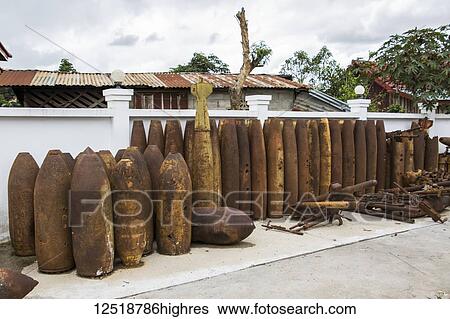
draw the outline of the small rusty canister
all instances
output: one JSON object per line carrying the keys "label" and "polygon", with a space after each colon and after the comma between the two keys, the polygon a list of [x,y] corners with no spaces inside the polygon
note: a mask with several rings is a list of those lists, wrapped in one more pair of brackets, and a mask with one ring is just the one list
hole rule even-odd
{"label": "small rusty canister", "polygon": [[114,249],[113,218],[111,192],[109,181],[102,162],[100,158],[95,154],[82,154],[76,162],[73,172],[71,185],[70,206],[70,225],[72,229],[72,234],[73,254],[78,275],[84,277],[97,277],[106,275],[113,271]]}
{"label": "small rusty canister", "polygon": [[160,203],[157,207],[156,222],[156,240],[159,254],[167,255],[179,255],[188,253],[190,251],[191,235],[191,227],[192,205],[191,199],[192,185],[191,180],[187,166],[181,154],[179,153],[170,153],[166,158],[163,163],[160,170],[160,182],[159,186],[160,192]]}
{"label": "small rusty canister", "polygon": [[33,203],[35,182],[39,169],[37,164],[31,154],[23,152],[18,154],[11,168],[8,181],[8,200],[9,228],[11,241],[14,251],[17,256],[31,256],[35,254],[35,240],[34,217],[34,201]]}
{"label": "small rusty canister", "polygon": [[39,271],[46,273],[57,273],[69,270],[74,267],[74,262],[72,248],[72,240],[68,217],[69,212],[69,195],[71,180],[71,173],[64,159],[64,155],[58,150],[50,150],[43,162],[36,179],[34,194],[36,253]]}
{"label": "small rusty canister", "polygon": [[142,120],[135,120],[137,121],[133,121],[132,131],[131,135],[130,146],[133,146],[138,148],[141,153],[143,153],[144,152],[147,145],[146,135],[144,126]]}

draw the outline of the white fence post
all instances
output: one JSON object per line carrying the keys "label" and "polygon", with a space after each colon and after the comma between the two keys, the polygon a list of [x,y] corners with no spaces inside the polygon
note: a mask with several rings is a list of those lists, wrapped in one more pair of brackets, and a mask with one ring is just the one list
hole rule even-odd
{"label": "white fence post", "polygon": [[107,103],[107,107],[113,110],[112,129],[111,151],[114,152],[121,148],[125,148],[129,146],[129,108],[130,102],[134,93],[135,92],[131,89],[112,88],[114,89],[109,89],[103,90],[103,95]]}
{"label": "white fence post", "polygon": [[352,113],[356,113],[359,115],[359,119],[362,120],[367,120],[367,116],[368,108],[372,100],[368,99],[355,99],[353,100],[348,100],[347,103],[350,107]]}
{"label": "white fence post", "polygon": [[255,112],[258,114],[257,118],[262,122],[264,122],[269,116],[269,109],[270,101],[272,100],[272,96],[270,95],[252,95],[250,96],[246,96],[245,99],[249,107],[249,111],[251,112]]}

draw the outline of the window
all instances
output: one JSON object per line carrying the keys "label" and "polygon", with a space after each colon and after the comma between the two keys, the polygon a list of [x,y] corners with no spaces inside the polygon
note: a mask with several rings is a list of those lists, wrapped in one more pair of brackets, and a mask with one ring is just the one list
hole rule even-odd
{"label": "window", "polygon": [[188,96],[187,92],[171,92],[161,91],[159,92],[141,92],[136,94],[134,104],[135,108],[148,109],[188,109]]}

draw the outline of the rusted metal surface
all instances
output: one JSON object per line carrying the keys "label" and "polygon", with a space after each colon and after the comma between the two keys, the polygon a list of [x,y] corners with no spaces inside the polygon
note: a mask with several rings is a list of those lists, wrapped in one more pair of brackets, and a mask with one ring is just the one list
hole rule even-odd
{"label": "rusted metal surface", "polygon": [[184,158],[191,174],[192,176],[193,170],[193,155],[194,137],[194,133],[195,121],[193,120],[187,120],[185,125],[184,136]]}
{"label": "rusted metal surface", "polygon": [[427,136],[425,139],[425,154],[424,167],[426,171],[436,171],[438,167],[439,142],[437,136],[431,138],[431,137]]}
{"label": "rusted metal surface", "polygon": [[180,121],[178,120],[167,120],[165,127],[165,146],[164,148],[166,157],[170,153],[178,153],[182,155],[184,154],[183,145],[184,144],[182,131]]}
{"label": "rusted metal surface", "polygon": [[[147,192],[149,187],[148,180],[143,179],[139,167],[136,162],[127,158],[123,158],[115,166],[111,176],[111,186],[113,191],[114,234],[116,251],[124,266],[127,267],[134,267],[140,264],[141,258],[147,245],[147,240],[153,241],[153,231],[150,231],[150,236],[147,235],[149,228],[153,228],[152,215],[147,214],[151,207],[151,200]],[[145,220],[150,218],[150,221]]]}
{"label": "rusted metal surface", "polygon": [[267,173],[266,152],[263,132],[260,120],[251,120],[249,127],[249,136],[250,148],[251,166],[252,200],[253,204],[252,205],[253,218],[259,220],[259,219],[264,220],[267,216]]}
{"label": "rusted metal surface", "polygon": [[148,145],[156,145],[160,150],[162,154],[165,154],[165,140],[162,126],[161,121],[157,120],[151,120],[149,126],[148,141]]}
{"label": "rusted metal surface", "polygon": [[63,154],[63,157],[70,171],[71,173],[75,164],[75,160],[70,153],[66,152],[61,154]]}
{"label": "rusted metal surface", "polygon": [[[114,243],[112,202],[110,194],[110,185],[101,160],[96,154],[82,154],[76,162],[73,172],[71,187],[70,223],[72,230],[73,253],[78,275],[84,277],[97,277],[106,275],[113,271],[114,249]],[[85,200],[90,200],[89,204],[85,204]]]}
{"label": "rusted metal surface", "polygon": [[[135,186],[140,190],[146,192],[148,195],[152,188],[152,182],[150,173],[148,169],[147,163],[142,153],[135,147],[129,147],[124,153],[122,159],[128,159],[133,161],[136,165],[140,175],[140,184]],[[144,251],[144,255],[147,255],[153,252],[154,225],[153,211],[153,207],[146,202],[143,203],[141,214],[143,216],[141,217],[146,223],[145,227],[146,233],[146,245]]]}
{"label": "rusted metal surface", "polygon": [[221,245],[231,245],[236,244],[248,237],[253,231],[255,227],[251,218],[243,211],[227,207],[208,208],[206,207],[193,208],[192,217],[192,241],[208,244]]}
{"label": "rusted metal surface", "polygon": [[376,169],[376,178],[377,182],[376,191],[382,191],[386,186],[386,167],[387,151],[386,136],[384,122],[383,120],[377,120],[376,125],[377,152]]}
{"label": "rusted metal surface", "polygon": [[230,207],[238,209],[239,207],[238,201],[239,199],[239,152],[238,140],[235,122],[234,120],[221,120],[221,163],[222,187],[222,195],[224,199],[224,206]]}
{"label": "rusted metal surface", "polygon": [[97,154],[100,158],[102,161],[104,165],[104,168],[107,174],[110,181],[111,181],[111,177],[112,171],[113,171],[116,164],[117,163],[115,158],[109,150],[101,150],[97,152]]}
{"label": "rusted metal surface", "polygon": [[158,206],[156,217],[156,240],[159,253],[167,255],[179,255],[188,253],[190,251],[191,235],[191,227],[192,205],[190,194],[192,190],[192,185],[191,180],[187,166],[181,154],[177,153],[170,153],[166,158],[163,163],[160,170],[160,183],[159,185],[161,202]]}
{"label": "rusted metal surface", "polygon": [[221,195],[222,193],[222,186],[221,163],[221,159],[220,142],[218,130],[216,122],[214,119],[210,119],[210,126],[211,130],[210,132],[212,148],[213,158],[213,175],[214,197],[214,201],[218,207],[222,205]]}
{"label": "rusted metal surface", "polygon": [[71,230],[69,224],[69,193],[71,181],[71,172],[67,165],[60,150],[50,150],[43,162],[36,179],[34,194],[35,226],[35,232],[36,254],[39,271],[46,273],[57,273],[67,271],[74,267],[74,262],[72,250],[72,243]]}
{"label": "rusted metal surface", "polygon": [[296,127],[297,154],[298,162],[298,199],[302,199],[305,194],[312,192],[310,175],[309,171],[310,167],[310,152],[308,134],[308,124],[307,120],[297,120]]}
{"label": "rusted metal surface", "polygon": [[320,150],[320,175],[319,190],[320,194],[328,193],[331,183],[331,174],[332,166],[331,159],[332,161],[331,148],[331,138],[328,120],[327,118],[321,118],[318,123],[319,134]]}
{"label": "rusted metal surface", "polygon": [[[376,125],[374,120],[368,120],[365,127],[366,131],[366,145],[367,157],[366,166],[366,180],[375,180],[377,177],[377,151],[378,153],[377,144],[377,136]],[[365,190],[369,193],[375,193],[375,187],[372,187]]]}
{"label": "rusted metal surface", "polygon": [[266,119],[264,122],[263,127],[263,132],[265,144],[265,149],[268,150],[269,133],[270,125],[270,119]]}
{"label": "rusted metal surface", "polygon": [[1,72],[0,73],[0,86],[26,86],[30,85],[37,71],[33,70],[5,70]]}
{"label": "rusted metal surface", "polygon": [[342,127],[342,152],[343,156],[342,177],[342,187],[350,186],[355,184],[355,156],[354,133],[354,123],[350,120],[344,120]]}
{"label": "rusted metal surface", "polygon": [[[357,184],[366,181],[367,159],[366,136],[365,125],[365,121],[357,120],[356,119],[354,131],[355,147],[355,184]],[[361,193],[357,193],[356,195],[361,195]]]}
{"label": "rusted metal surface", "polygon": [[31,256],[35,254],[35,240],[34,217],[34,190],[35,182],[39,169],[37,164],[31,154],[23,152],[18,154],[11,168],[8,181],[8,201],[9,229],[11,241],[15,254],[19,256]]}
{"label": "rusted metal surface", "polygon": [[239,207],[240,210],[246,212],[247,214],[251,214],[251,192],[252,188],[251,181],[251,159],[248,128],[244,120],[238,120],[236,123],[236,131],[238,140],[239,156],[239,188],[240,192],[239,199],[240,202]]}
{"label": "rusted metal surface", "polygon": [[282,131],[283,131],[283,122],[279,119],[274,118],[270,120],[268,136],[267,151],[267,186],[268,192],[267,199],[268,211],[267,213],[269,218],[281,218],[283,214],[284,191],[285,187],[284,182],[284,151]]}
{"label": "rusted metal surface", "polygon": [[289,205],[298,201],[298,157],[296,135],[295,128],[293,120],[284,120],[283,127],[283,136],[284,166],[285,204]]}
{"label": "rusted metal surface", "polygon": [[159,190],[160,168],[164,160],[164,158],[158,147],[155,145],[148,145],[144,154],[144,158],[147,164],[147,167],[151,177],[152,186],[152,190]]}
{"label": "rusted metal surface", "polygon": [[414,171],[414,145],[413,138],[405,138],[403,139],[404,147],[404,157],[405,163],[404,161],[405,167],[405,173],[408,172]]}
{"label": "rusted metal surface", "polygon": [[[425,134],[424,130],[420,130],[416,132],[417,136],[414,140],[414,168],[417,170],[423,170],[424,168],[425,152]],[[411,128],[418,128],[419,124],[415,122],[412,122]]]}
{"label": "rusted metal surface", "polygon": [[147,145],[145,129],[142,120],[135,120],[137,121],[133,121],[132,131],[131,135],[130,146],[133,146],[138,148],[141,153],[143,153],[144,152]]}
{"label": "rusted metal surface", "polygon": [[401,185],[403,184],[404,168],[404,147],[403,142],[399,141],[391,140],[391,160],[390,164],[391,168],[391,185],[394,185],[394,183]]}
{"label": "rusted metal surface", "polygon": [[329,120],[329,125],[331,140],[331,184],[336,183],[342,184],[342,143],[341,126],[338,120]]}
{"label": "rusted metal surface", "polygon": [[4,268],[0,268],[0,299],[21,299],[25,297],[29,292],[31,292],[38,283],[38,282],[30,277],[20,273]]}
{"label": "rusted metal surface", "polygon": [[119,149],[116,153],[115,158],[116,162],[120,161],[121,160],[124,153],[126,149]]}
{"label": "rusted metal surface", "polygon": [[311,187],[312,193],[316,196],[320,194],[320,142],[319,137],[318,124],[316,120],[308,120],[308,132],[310,155],[310,161],[309,159],[310,166],[309,171],[311,183]]}
{"label": "rusted metal surface", "polygon": [[392,142],[389,138],[386,142],[386,158],[385,179],[385,188],[388,188],[392,186],[391,170],[392,154]]}
{"label": "rusted metal surface", "polygon": [[450,146],[450,137],[440,137],[439,139],[439,143],[440,142],[445,145],[448,146]]}

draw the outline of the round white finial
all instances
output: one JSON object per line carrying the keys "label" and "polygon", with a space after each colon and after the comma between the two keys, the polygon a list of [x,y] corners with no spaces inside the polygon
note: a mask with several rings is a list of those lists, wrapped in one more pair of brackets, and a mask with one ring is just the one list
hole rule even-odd
{"label": "round white finial", "polygon": [[365,89],[364,86],[360,85],[357,85],[354,90],[355,94],[360,96],[364,94],[365,93]]}
{"label": "round white finial", "polygon": [[111,79],[114,83],[119,85],[124,81],[125,77],[125,73],[123,71],[119,70],[115,70],[111,73],[110,77]]}

